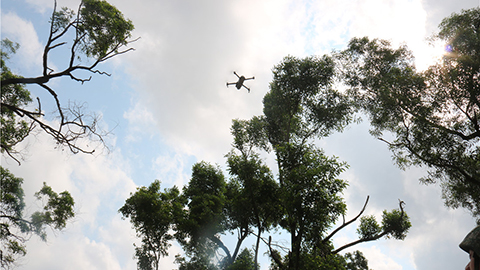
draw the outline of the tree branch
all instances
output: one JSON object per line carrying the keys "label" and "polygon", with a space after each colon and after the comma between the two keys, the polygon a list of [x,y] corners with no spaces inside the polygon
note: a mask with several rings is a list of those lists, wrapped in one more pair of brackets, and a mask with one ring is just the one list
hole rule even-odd
{"label": "tree branch", "polygon": [[[377,240],[390,233],[395,229],[392,228],[388,230],[385,230],[382,232],[378,234],[374,235],[370,237],[362,238],[347,244],[334,250],[334,251],[331,253],[336,254],[345,249],[364,242],[374,241]],[[400,200],[399,201],[399,206],[401,210],[401,213],[400,220],[403,220],[404,216],[404,211],[403,206],[404,202]]]}
{"label": "tree branch", "polygon": [[212,236],[207,237],[218,246],[226,253],[228,260],[228,261],[232,263],[232,257],[228,249],[223,243],[220,239],[215,236],[212,235]]}
{"label": "tree branch", "polygon": [[267,244],[269,248],[271,258],[272,258],[279,268],[280,269],[284,269],[284,266],[281,260],[281,258],[279,258],[277,251],[272,249],[271,241],[273,237],[269,236],[269,240]]}
{"label": "tree branch", "polygon": [[328,241],[339,231],[352,223],[358,219],[363,213],[366,208],[367,205],[369,200],[369,195],[368,195],[365,202],[363,207],[357,216],[345,223],[345,222],[339,227],[329,234],[326,238],[322,240],[322,243],[326,243]]}

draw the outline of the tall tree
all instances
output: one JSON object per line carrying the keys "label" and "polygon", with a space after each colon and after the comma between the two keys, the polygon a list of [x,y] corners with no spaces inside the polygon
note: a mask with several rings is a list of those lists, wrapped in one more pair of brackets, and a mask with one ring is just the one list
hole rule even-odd
{"label": "tall tree", "polygon": [[[283,260],[273,259],[279,269],[316,269],[322,265],[334,267],[335,261],[339,264],[335,267],[343,267],[343,260],[336,255],[341,249],[334,250],[330,239],[338,230],[326,235],[339,218],[346,213],[346,205],[341,195],[347,185],[346,181],[338,179],[339,174],[347,168],[346,164],[338,161],[336,157],[328,157],[314,145],[315,139],[320,139],[329,135],[335,131],[340,131],[351,121],[354,109],[348,97],[333,88],[333,83],[335,66],[332,57],[325,56],[321,57],[309,57],[302,59],[287,57],[273,69],[274,78],[264,99],[264,110],[267,136],[277,160],[279,174],[278,178],[283,216],[279,225],[291,234],[289,251]],[[366,227],[374,232],[370,238],[361,234],[359,240],[344,246],[348,247],[362,242],[376,240],[383,236],[391,236],[402,240],[410,225],[407,216],[402,209],[400,218],[395,220],[395,226],[374,226],[362,220],[360,227]],[[352,222],[341,225],[340,230]]]}
{"label": "tall tree", "polygon": [[135,246],[135,256],[138,261],[138,268],[144,270],[155,269],[159,270],[159,262],[162,256],[167,256],[170,245],[169,241],[173,239],[173,235],[169,232],[172,228],[174,218],[178,218],[182,211],[183,204],[179,196],[180,192],[176,187],[169,189],[165,189],[163,193],[160,190],[160,183],[157,179],[148,187],[141,187],[125,201],[125,205],[118,210],[125,218],[129,218],[133,227],[137,232],[137,236],[141,238],[142,242],[142,246]]}
{"label": "tall tree", "polygon": [[[264,132],[264,123],[260,118],[255,117],[248,121],[242,120],[233,120],[231,132],[234,137],[233,150],[227,154],[227,161],[229,174],[233,177],[229,181],[227,188],[229,192],[229,206],[227,209],[232,229],[240,228],[243,233],[240,237],[246,237],[250,234],[254,234],[256,238],[256,242],[254,250],[254,266],[256,270],[258,266],[258,257],[262,233],[269,230],[272,226],[276,226],[281,215],[278,193],[278,186],[270,169],[264,164],[255,148],[265,148],[267,141]],[[239,250],[240,246],[236,246],[235,253]],[[256,227],[256,233],[252,232]]]}
{"label": "tall tree", "polygon": [[[346,214],[346,205],[341,195],[347,185],[346,181],[339,179],[339,174],[347,168],[346,164],[333,157],[326,156],[323,151],[315,146],[315,141],[345,127],[352,119],[353,108],[348,97],[333,89],[334,63],[332,58],[325,56],[301,58],[287,57],[273,69],[274,78],[264,99],[264,115],[247,120],[233,120],[231,132],[234,138],[233,150],[227,154],[227,169],[231,177],[226,180],[220,169],[205,162],[198,163],[193,166],[192,177],[180,196],[185,198],[183,212],[178,214],[172,225],[177,241],[182,245],[188,259],[180,256],[176,257],[181,269],[258,269],[259,244],[263,243],[272,259],[272,269],[340,269],[362,267],[367,260],[358,252],[345,259],[339,252],[357,244],[382,238],[404,239],[411,224],[400,202],[400,209],[384,213],[380,225],[373,216],[361,217],[358,240],[335,249],[331,241],[336,233],[351,224],[363,214],[368,200],[360,213],[350,221],[344,221],[337,229],[331,230],[340,217]],[[278,177],[274,176],[271,170],[260,156],[272,151],[276,154]],[[265,236],[273,229],[278,229],[290,236],[289,246],[280,245],[278,239],[272,239],[272,234]],[[238,255],[244,240],[250,236],[255,237],[254,254],[253,258],[245,251]],[[222,239],[222,234],[237,231],[237,243],[230,248]]]}
{"label": "tall tree", "polygon": [[205,162],[199,162],[194,165],[192,169],[192,177],[188,185],[184,187],[183,193],[187,200],[188,213],[178,226],[181,237],[177,238],[184,247],[187,252],[196,256],[209,256],[213,251],[212,246],[220,248],[225,252],[227,261],[232,260],[231,254],[229,250],[221,240],[219,234],[224,232],[226,224],[224,209],[226,202],[226,183],[222,172],[219,167],[214,166]]}
{"label": "tall tree", "polygon": [[454,208],[463,207],[471,211],[474,217],[480,218],[480,41],[480,7],[456,13],[444,19],[439,26],[440,31],[433,37],[434,41],[446,44],[443,59],[422,72],[416,71],[412,54],[407,47],[393,48],[388,41],[363,38],[352,39],[347,49],[340,53],[338,58],[343,64],[343,78],[360,105],[369,115],[373,129],[371,133],[381,139],[384,132],[391,132],[395,139],[387,142],[398,164],[402,167],[413,165],[426,166],[429,174],[420,180],[425,183],[439,183],[442,188],[446,205]]}

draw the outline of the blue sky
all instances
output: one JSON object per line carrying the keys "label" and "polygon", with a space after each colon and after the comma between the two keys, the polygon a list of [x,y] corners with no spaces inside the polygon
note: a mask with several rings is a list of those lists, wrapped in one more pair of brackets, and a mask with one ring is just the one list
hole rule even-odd
{"label": "blue sky", "polygon": [[[287,55],[302,56],[328,53],[333,49],[342,49],[351,37],[364,35],[388,39],[395,44],[405,43],[414,50],[419,68],[425,67],[441,50],[429,47],[425,40],[435,29],[442,18],[462,9],[478,6],[478,0],[349,0],[295,1],[291,0],[195,1],[111,0],[135,25],[134,37],[141,37],[133,46],[136,50],[112,59],[98,67],[113,76],[93,76],[92,80],[82,85],[67,78],[51,81],[50,86],[56,90],[65,105],[69,100],[88,104],[88,109],[103,116],[102,125],[113,133],[107,139],[111,152],[101,151],[94,155],[71,154],[56,148],[52,140],[40,133],[23,143],[25,158],[21,166],[5,157],[1,159],[2,165],[24,179],[29,213],[39,204],[30,199],[45,181],[57,191],[69,190],[75,198],[77,215],[63,232],[50,232],[47,244],[33,237],[28,243],[28,255],[20,261],[20,269],[128,269],[135,269],[136,262],[132,259],[135,234],[127,220],[122,220],[117,211],[135,188],[159,179],[164,187],[188,183],[192,163],[203,160],[225,167],[224,156],[231,148],[230,124],[233,118],[247,119],[262,113],[262,100],[271,79],[271,68]],[[474,225],[474,220],[463,210],[444,208],[439,187],[419,185],[417,179],[426,173],[421,167],[401,171],[393,163],[386,145],[368,135],[368,124],[363,122],[317,143],[330,155],[336,155],[351,166],[342,176],[351,183],[345,194],[349,210],[347,218],[356,216],[368,194],[371,198],[366,213],[380,216],[383,210],[397,208],[399,199],[404,200],[413,226],[405,241],[383,240],[355,247],[363,251],[373,269],[464,269],[467,257],[457,245]],[[38,76],[41,71],[41,55],[48,32],[48,20],[53,7],[53,0],[2,0],[1,36],[20,43],[21,48],[9,63],[13,70],[24,76]],[[255,80],[247,82],[252,93],[224,87],[226,82],[235,80],[234,70],[246,76],[255,76]],[[334,240],[337,247],[356,238],[354,225]],[[42,108],[47,114],[54,109],[40,88],[31,86],[32,95],[42,97]],[[181,251],[175,245],[170,252],[171,256],[162,260],[162,269],[174,269],[173,256]],[[58,0],[58,5],[76,9],[79,0]],[[65,54],[52,52],[52,63],[61,67]],[[267,269],[268,260],[263,258],[262,269]]]}

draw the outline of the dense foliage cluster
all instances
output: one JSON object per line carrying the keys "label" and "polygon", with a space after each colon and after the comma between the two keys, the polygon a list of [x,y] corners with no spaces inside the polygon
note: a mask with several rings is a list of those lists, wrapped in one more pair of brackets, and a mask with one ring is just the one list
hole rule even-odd
{"label": "dense foliage cluster", "polygon": [[23,179],[16,177],[7,170],[0,166],[0,263],[0,267],[5,268],[12,266],[17,258],[26,254],[25,243],[31,233],[38,235],[42,240],[46,240],[46,227],[48,226],[54,229],[63,229],[70,218],[74,217],[74,210],[73,212],[74,201],[69,192],[65,191],[59,194],[55,192],[48,186],[44,183],[42,189],[38,192],[34,194],[38,200],[45,201],[42,211],[35,212],[28,218],[24,217],[25,204],[24,201],[24,193],[22,187]]}
{"label": "dense foliage cluster", "polygon": [[429,175],[420,180],[426,183],[440,183],[443,189],[443,196],[447,205],[453,207],[463,207],[471,211],[473,216],[480,218],[480,54],[480,8],[474,8],[445,18],[439,26],[440,30],[432,39],[446,44],[446,50],[442,60],[422,72],[416,71],[412,54],[407,47],[393,48],[388,41],[363,38],[352,39],[347,49],[338,54],[343,69],[342,76],[356,102],[370,117],[373,134],[380,138],[384,132],[391,132],[395,137],[394,141],[387,142],[400,166],[418,165],[428,167]]}

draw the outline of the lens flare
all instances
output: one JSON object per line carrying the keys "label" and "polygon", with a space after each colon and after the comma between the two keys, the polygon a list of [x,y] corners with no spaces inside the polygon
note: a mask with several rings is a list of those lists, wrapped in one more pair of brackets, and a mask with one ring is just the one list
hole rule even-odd
{"label": "lens flare", "polygon": [[453,48],[451,44],[447,44],[446,46],[445,44],[445,52],[450,53],[453,51]]}

